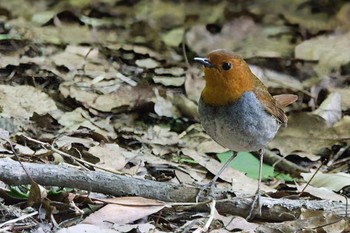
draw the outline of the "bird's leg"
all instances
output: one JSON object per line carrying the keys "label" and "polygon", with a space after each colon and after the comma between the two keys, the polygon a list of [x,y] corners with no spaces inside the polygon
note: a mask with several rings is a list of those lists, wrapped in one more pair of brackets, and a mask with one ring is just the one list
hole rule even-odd
{"label": "bird's leg", "polygon": [[264,152],[262,148],[260,151],[259,149],[259,154],[260,160],[259,169],[258,186],[253,202],[251,206],[251,208],[249,214],[246,219],[248,220],[253,218],[255,214],[254,213],[255,208],[257,205],[258,209],[258,215],[261,216],[261,202],[260,200],[261,196],[261,192],[262,174],[263,158],[263,154]]}
{"label": "bird's leg", "polygon": [[196,197],[196,202],[197,202],[201,199],[203,191],[209,188],[212,196],[213,196],[213,191],[215,187],[215,184],[217,180],[223,172],[233,160],[237,155],[237,152],[234,152],[234,150],[232,155],[221,168],[217,173],[213,179],[207,184],[206,185],[202,185]]}

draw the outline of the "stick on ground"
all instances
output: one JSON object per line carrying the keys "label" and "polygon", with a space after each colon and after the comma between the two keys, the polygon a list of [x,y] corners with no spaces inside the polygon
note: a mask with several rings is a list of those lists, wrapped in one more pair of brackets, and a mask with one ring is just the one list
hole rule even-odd
{"label": "stick on ground", "polygon": [[[139,179],[126,176],[97,171],[84,171],[74,168],[57,165],[45,164],[23,163],[31,177],[39,184],[46,186],[57,186],[74,188],[118,196],[140,196],[168,202],[194,202],[199,188],[181,185]],[[262,219],[270,221],[283,221],[297,219],[300,215],[302,208],[312,210],[323,210],[333,212],[341,216],[345,216],[346,204],[324,200],[304,200],[299,198],[294,200],[286,199],[277,199],[262,197]],[[217,201],[216,208],[219,213],[237,215],[244,217],[248,216],[252,199],[251,197],[235,197],[227,199],[224,192],[221,192],[215,197]],[[0,180],[10,185],[14,185],[29,184],[29,180],[19,163],[10,159],[0,159]],[[197,211],[201,210],[209,211],[207,205],[195,205]]]}

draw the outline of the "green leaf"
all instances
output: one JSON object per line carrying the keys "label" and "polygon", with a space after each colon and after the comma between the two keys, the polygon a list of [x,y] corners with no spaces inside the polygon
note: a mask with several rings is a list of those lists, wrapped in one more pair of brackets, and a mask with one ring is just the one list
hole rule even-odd
{"label": "green leaf", "polygon": [[185,158],[179,158],[178,161],[180,163],[194,164],[198,164],[198,162],[194,161],[196,160]]}
{"label": "green leaf", "polygon": [[[258,179],[259,173],[259,163],[260,165],[259,159],[258,159],[250,153],[248,152],[239,152],[237,156],[231,164],[230,166],[234,169],[240,171],[244,173],[249,177],[254,179]],[[293,179],[287,175],[275,172],[273,167],[269,165],[263,163],[262,178],[263,180],[272,177],[282,180],[283,180],[289,181]],[[220,162],[225,163],[232,154],[233,153],[229,151],[227,152],[217,154],[218,158],[219,158]]]}
{"label": "green leaf", "polygon": [[51,187],[48,191],[48,195],[59,195],[63,193],[66,193],[71,192],[75,189],[63,187]]}
{"label": "green leaf", "polygon": [[9,192],[6,193],[13,198],[20,199],[27,199],[29,195],[29,186],[27,185],[14,186],[10,185],[9,188]]}

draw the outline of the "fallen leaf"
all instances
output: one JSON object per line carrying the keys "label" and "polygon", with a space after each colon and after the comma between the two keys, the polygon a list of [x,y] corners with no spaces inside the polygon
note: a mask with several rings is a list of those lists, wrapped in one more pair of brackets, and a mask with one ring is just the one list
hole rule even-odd
{"label": "fallen leaf", "polygon": [[147,58],[145,59],[140,59],[135,61],[136,65],[143,68],[152,69],[160,66],[159,62],[158,62],[155,60],[151,58]]}
{"label": "fallen leaf", "polygon": [[155,74],[160,75],[164,75],[166,74],[176,76],[181,76],[185,75],[185,70],[183,68],[179,67],[172,67],[170,68],[158,68],[154,70]]}
{"label": "fallen leaf", "polygon": [[[314,196],[322,199],[323,200],[328,200],[340,202],[345,202],[345,197],[334,192],[327,188],[323,187],[314,187],[310,185],[308,185],[308,186],[304,191],[309,193]],[[304,185],[297,185],[297,189],[299,192],[302,191],[306,184],[302,184]]]}
{"label": "fallen leaf", "polygon": [[254,233],[256,228],[259,226],[257,223],[253,223],[249,222],[244,218],[239,216],[235,217],[236,216],[228,216],[218,215],[217,218],[218,219],[222,221],[225,227],[225,229],[229,230],[230,232],[235,230],[236,232],[238,229],[248,233]]}
{"label": "fallen leaf", "polygon": [[172,101],[173,97],[174,96],[167,92],[167,93],[166,97],[161,96],[159,93],[158,89],[155,88],[154,91],[155,95],[154,106],[154,110],[156,114],[160,116],[164,116],[172,118],[176,118],[180,116],[180,115],[176,107],[174,106]]}
{"label": "fallen leaf", "polygon": [[60,125],[64,126],[65,127],[60,130],[63,132],[72,132],[82,127],[89,129],[94,132],[101,135],[106,138],[116,138],[116,134],[112,126],[108,123],[109,119],[95,119],[91,118],[88,112],[79,107],[74,110],[70,112],[65,112],[63,115],[56,118],[58,121]]}
{"label": "fallen leaf", "polygon": [[321,231],[328,233],[342,233],[348,226],[347,221],[336,215],[336,214],[323,211],[313,211],[302,209],[301,214],[299,219],[293,221],[289,221],[278,223],[267,223],[259,226],[256,230],[258,232],[272,232],[270,233],[279,232],[298,232],[301,228],[305,232],[312,232],[316,228]]}
{"label": "fallen leaf", "polygon": [[95,225],[79,223],[79,224],[66,228],[62,228],[55,232],[58,233],[84,233],[91,232],[108,233],[120,233],[120,231],[113,229],[109,229],[113,227],[111,226],[109,226],[109,228],[105,226]]}
{"label": "fallen leaf", "polygon": [[177,94],[175,95],[174,96],[173,103],[176,108],[181,112],[182,116],[197,120],[199,119],[198,106],[192,101],[182,94]]}
{"label": "fallen leaf", "polygon": [[188,97],[188,98],[196,103],[199,101],[200,97],[200,95],[205,85],[205,81],[202,73],[200,74],[196,74],[199,73],[197,69],[195,68],[190,68],[186,73],[185,86],[185,90]]}
{"label": "fallen leaf", "polygon": [[342,115],[341,106],[341,95],[338,93],[331,93],[321,104],[318,109],[316,109],[313,113],[320,116],[324,119],[325,119],[327,126],[331,126],[333,125],[340,120]]}
{"label": "fallen leaf", "polygon": [[312,39],[304,41],[295,47],[295,58],[310,61],[318,61],[318,65],[315,67],[315,71],[321,76],[324,75],[328,75],[332,69],[338,69],[342,65],[347,64],[350,60],[350,33],[345,34],[341,35],[336,34],[332,35],[322,35]]}
{"label": "fallen leaf", "polygon": [[[342,189],[344,187],[350,185],[350,174],[340,172],[336,173],[329,174],[318,172],[312,179],[310,184],[316,187],[323,187],[327,188],[331,190],[338,191]],[[304,180],[308,181],[314,173],[301,173],[300,175],[302,176]]]}
{"label": "fallen leaf", "polygon": [[[235,159],[231,163],[230,167],[245,174],[246,176],[256,180],[258,180],[259,174],[259,167],[260,163],[259,159],[252,155],[251,153],[247,152],[239,152]],[[274,168],[273,167],[269,165],[264,163],[262,169],[262,180],[264,180],[273,177],[278,177],[278,174],[274,172]],[[223,165],[232,155],[232,152],[228,151],[228,152],[217,154],[217,156]]]}
{"label": "fallen leaf", "polygon": [[73,143],[74,144],[78,144],[82,145],[87,148],[89,148],[94,145],[98,145],[98,142],[97,142],[90,138],[86,138],[74,137],[63,135],[55,140],[55,143],[58,148],[63,148],[66,150],[72,149],[71,148]]}
{"label": "fallen leaf", "polygon": [[178,87],[183,85],[185,81],[185,77],[181,77],[167,76],[159,76],[154,75],[153,78],[152,78],[155,83],[159,83],[165,86],[171,86]]}
{"label": "fallen leaf", "polygon": [[92,108],[102,112],[121,111],[131,110],[135,105],[150,102],[153,95],[152,91],[149,86],[138,86],[134,87],[129,85],[121,85],[116,91],[106,94],[101,95],[95,92],[89,88],[90,92],[89,92],[84,88],[78,86],[76,82],[68,82],[68,81],[61,84],[59,88],[60,92],[66,97],[70,97],[82,103],[84,106]]}
{"label": "fallen leaf", "polygon": [[[111,226],[111,224],[121,224],[132,223],[137,220],[150,215],[159,211],[165,207],[164,205],[153,205],[154,201],[149,199],[137,197],[130,197],[128,198],[116,198],[109,200],[112,201],[118,202],[118,199],[121,199],[122,205],[118,204],[108,204],[97,211],[93,213],[83,220],[81,223],[90,224],[100,226]],[[137,204],[135,206],[135,200]],[[127,203],[130,202],[130,204]]]}
{"label": "fallen leaf", "polygon": [[164,202],[152,199],[141,197],[117,197],[119,198],[105,199],[97,199],[109,204],[113,204],[129,206],[166,206],[166,204]]}
{"label": "fallen leaf", "polygon": [[47,94],[36,88],[31,86],[21,85],[23,86],[18,86],[0,85],[0,107],[2,110],[1,115],[5,117],[24,118],[28,118],[32,116],[34,112],[40,114],[45,114],[51,111],[57,110],[56,104]]}
{"label": "fallen leaf", "polygon": [[248,17],[240,17],[230,21],[225,21],[219,33],[214,34],[208,31],[205,25],[195,25],[186,33],[187,45],[194,51],[202,56],[213,50],[218,48],[219,44],[221,48],[225,48],[229,50],[234,51],[244,57],[252,57],[256,56],[265,57],[282,57],[291,55],[293,51],[294,47],[291,43],[289,37],[276,37],[273,35],[280,33],[287,33],[290,29],[284,26],[275,26],[274,30],[270,30],[267,26],[263,27],[256,24],[252,18]]}
{"label": "fallen leaf", "polygon": [[345,126],[339,127],[339,124],[344,123],[347,125],[343,120],[334,125],[334,127],[328,127],[324,119],[316,115],[304,112],[300,112],[302,113],[290,114],[288,122],[288,127],[281,127],[276,136],[268,145],[268,148],[271,149],[277,148],[284,155],[288,155],[292,153],[297,153],[298,151],[305,152],[311,154],[318,154],[321,149],[324,148],[330,147],[341,140],[344,141],[349,141],[349,132],[343,127]]}
{"label": "fallen leaf", "polygon": [[180,44],[183,40],[184,28],[182,27],[178,28],[175,28],[162,35],[162,39],[166,45],[171,46],[176,47],[180,45]]}
{"label": "fallen leaf", "polygon": [[106,143],[107,144],[102,144],[94,146],[89,148],[88,152],[101,160],[98,164],[97,162],[98,165],[111,170],[121,170],[126,165],[127,161],[125,157],[123,156],[123,152],[127,150],[120,148],[118,144],[114,144]]}
{"label": "fallen leaf", "polygon": [[212,140],[206,140],[208,141],[204,141],[197,146],[197,151],[200,153],[222,153],[227,151],[228,149],[223,147],[214,141]]}
{"label": "fallen leaf", "polygon": [[295,77],[269,69],[265,68],[263,68],[253,65],[249,65],[250,68],[253,74],[255,74],[266,86],[274,88],[289,88],[295,90],[302,90],[304,89],[302,83]]}
{"label": "fallen leaf", "polygon": [[16,144],[14,147],[14,148],[18,154],[22,155],[33,156],[35,153],[32,149],[27,146],[23,146],[19,144]]}
{"label": "fallen leaf", "polygon": [[334,88],[330,87],[330,92],[335,92],[340,94],[341,98],[341,108],[344,112],[345,111],[349,109],[350,109],[350,88]]}
{"label": "fallen leaf", "polygon": [[168,128],[162,128],[157,125],[154,126],[149,128],[148,128],[147,132],[144,136],[143,134],[142,138],[141,138],[144,143],[148,143],[162,145],[175,145],[179,143],[179,137],[177,133],[170,131],[170,129]]}

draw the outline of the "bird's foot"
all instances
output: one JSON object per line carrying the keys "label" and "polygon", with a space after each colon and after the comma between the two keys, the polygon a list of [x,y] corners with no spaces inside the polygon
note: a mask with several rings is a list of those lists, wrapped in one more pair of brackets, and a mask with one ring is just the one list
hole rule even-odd
{"label": "bird's foot", "polygon": [[[215,185],[215,181],[211,180],[210,182],[204,185],[201,185],[200,188],[199,192],[197,194],[196,198],[196,202],[201,202],[205,195],[206,196],[213,198],[214,197]],[[203,195],[204,191],[207,194]]]}
{"label": "bird's foot", "polygon": [[246,220],[250,220],[254,218],[256,215],[257,213],[259,217],[260,215],[261,217],[261,211],[262,207],[261,202],[261,196],[260,192],[257,192],[255,195],[253,202],[252,202],[249,214],[246,218]]}

